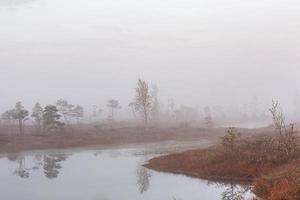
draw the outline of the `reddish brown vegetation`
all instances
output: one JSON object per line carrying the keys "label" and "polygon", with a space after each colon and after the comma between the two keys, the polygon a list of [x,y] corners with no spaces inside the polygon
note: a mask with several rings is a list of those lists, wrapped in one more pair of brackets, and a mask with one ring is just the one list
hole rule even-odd
{"label": "reddish brown vegetation", "polygon": [[271,200],[293,200],[300,199],[300,161],[293,161],[269,171],[268,175],[263,176],[258,180],[254,184],[255,186],[255,190],[258,195]]}
{"label": "reddish brown vegetation", "polygon": [[257,136],[253,139],[242,140],[238,134],[229,131],[225,137],[223,137],[221,145],[215,146],[213,148],[187,151],[182,153],[163,156],[157,158],[151,159],[146,166],[154,170],[185,174],[202,178],[220,180],[226,181],[230,180],[235,181],[247,181],[254,184],[254,191],[261,197],[268,200],[293,200],[300,199],[300,156],[296,154],[289,158],[285,157],[275,144],[273,138],[267,137],[259,137]]}
{"label": "reddish brown vegetation", "polygon": [[193,176],[210,179],[225,180],[232,180],[251,181],[258,177],[273,166],[269,165],[249,165],[249,163],[245,161],[238,161],[234,158],[228,158],[224,159],[223,155],[216,154],[215,149],[206,149],[204,150],[192,150],[177,154],[168,155],[152,159],[149,162],[146,166],[153,169],[160,171],[164,171],[177,173],[181,173]]}

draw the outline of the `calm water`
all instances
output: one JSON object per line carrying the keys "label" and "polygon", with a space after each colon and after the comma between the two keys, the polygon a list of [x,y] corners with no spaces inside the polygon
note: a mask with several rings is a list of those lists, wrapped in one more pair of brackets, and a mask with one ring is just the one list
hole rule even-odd
{"label": "calm water", "polygon": [[154,148],[137,147],[133,148],[100,150],[74,150],[34,152],[15,154],[8,155],[0,159],[0,177],[1,199],[10,200],[64,200],[68,199],[77,200],[150,200],[196,200],[203,199],[208,200],[233,199],[239,195],[243,195],[248,198],[251,194],[244,188],[234,185],[222,185],[180,175],[156,172],[142,167],[143,163],[153,156],[157,155]]}

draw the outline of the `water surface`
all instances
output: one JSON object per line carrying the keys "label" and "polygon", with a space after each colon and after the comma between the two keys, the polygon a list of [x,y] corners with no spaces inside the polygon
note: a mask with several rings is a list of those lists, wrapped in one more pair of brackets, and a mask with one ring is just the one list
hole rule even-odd
{"label": "water surface", "polygon": [[0,177],[1,199],[20,200],[63,200],[67,199],[78,200],[152,200],[196,200],[203,199],[207,200],[234,199],[239,196],[250,197],[249,188],[233,185],[228,185],[213,183],[204,180],[166,173],[157,172],[141,167],[148,159],[161,153],[161,151],[156,151],[155,147],[140,147],[129,148],[98,150],[71,150],[49,151],[40,151],[14,154],[10,154],[0,159],[0,167],[1,165]]}

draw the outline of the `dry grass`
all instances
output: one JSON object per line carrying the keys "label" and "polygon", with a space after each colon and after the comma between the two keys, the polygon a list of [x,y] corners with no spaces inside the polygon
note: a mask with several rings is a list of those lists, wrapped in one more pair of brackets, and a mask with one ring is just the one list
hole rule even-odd
{"label": "dry grass", "polygon": [[18,151],[40,149],[54,149],[58,148],[81,147],[93,145],[117,145],[139,143],[158,142],[172,140],[176,140],[180,141],[187,140],[200,140],[205,139],[211,141],[220,136],[221,131],[209,130],[193,128],[188,128],[184,129],[180,128],[149,128],[146,132],[144,129],[132,127],[128,128],[118,128],[111,130],[98,130],[92,127],[81,129],[74,128],[74,131],[56,133],[30,134],[26,134],[22,136],[15,134],[0,134],[0,153],[16,152]]}
{"label": "dry grass", "polygon": [[238,144],[230,146],[231,149],[226,148],[222,145],[216,146],[212,148],[187,151],[182,153],[168,155],[151,159],[146,166],[154,170],[184,174],[197,177],[222,181],[247,181],[254,185],[254,192],[265,199],[270,200],[293,200],[300,199],[300,154],[298,153],[289,159],[282,158],[280,150],[279,152],[270,147],[271,151],[265,144],[269,144],[269,140],[266,140],[261,137],[257,137],[256,139],[248,140],[237,140]]}

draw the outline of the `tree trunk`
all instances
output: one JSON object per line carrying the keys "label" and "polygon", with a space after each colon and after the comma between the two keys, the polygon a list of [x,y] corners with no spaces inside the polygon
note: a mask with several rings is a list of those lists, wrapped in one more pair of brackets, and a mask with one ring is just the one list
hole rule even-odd
{"label": "tree trunk", "polygon": [[146,107],[144,105],[144,125],[146,130],[147,130],[148,124],[148,115]]}
{"label": "tree trunk", "polygon": [[114,108],[112,108],[111,111],[112,125],[114,122]]}
{"label": "tree trunk", "polygon": [[21,119],[19,119],[19,127],[20,135],[23,135],[23,120]]}

